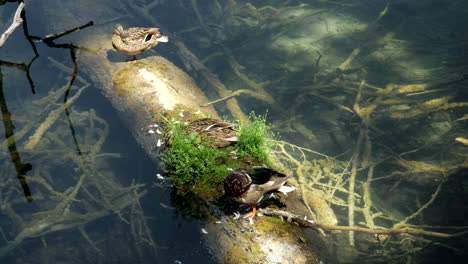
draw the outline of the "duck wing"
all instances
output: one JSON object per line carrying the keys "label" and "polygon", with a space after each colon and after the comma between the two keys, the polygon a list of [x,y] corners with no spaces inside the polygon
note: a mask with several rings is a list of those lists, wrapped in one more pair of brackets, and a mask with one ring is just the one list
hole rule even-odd
{"label": "duck wing", "polygon": [[280,190],[284,186],[286,182],[292,175],[286,175],[275,170],[270,168],[264,167],[254,167],[247,170],[246,173],[251,177],[252,181],[252,185],[257,189],[263,191],[261,192],[267,193]]}

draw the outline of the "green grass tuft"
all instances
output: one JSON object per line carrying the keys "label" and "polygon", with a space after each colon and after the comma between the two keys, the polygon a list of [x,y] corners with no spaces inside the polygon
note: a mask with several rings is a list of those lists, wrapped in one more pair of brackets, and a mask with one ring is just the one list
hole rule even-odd
{"label": "green grass tuft", "polygon": [[273,137],[271,132],[269,131],[270,127],[266,123],[266,116],[256,115],[253,111],[249,117],[248,121],[241,124],[238,134],[239,136],[239,141],[237,145],[239,152],[238,154],[242,156],[248,156],[259,162],[264,164],[271,167],[271,163],[268,158],[268,151],[273,146],[269,143],[268,139]]}
{"label": "green grass tuft", "polygon": [[170,132],[171,144],[167,152],[163,153],[161,157],[176,187],[183,187],[184,192],[189,192],[198,193],[204,189],[203,186],[211,186],[223,180],[228,173],[227,169],[216,162],[217,158],[226,155],[222,151],[203,143],[201,138],[195,133],[190,133],[189,126],[181,123],[171,121],[167,123]]}

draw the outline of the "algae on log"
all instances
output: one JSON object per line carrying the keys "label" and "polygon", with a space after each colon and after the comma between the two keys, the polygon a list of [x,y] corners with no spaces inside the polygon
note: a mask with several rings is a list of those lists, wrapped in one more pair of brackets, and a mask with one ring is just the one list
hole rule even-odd
{"label": "algae on log", "polygon": [[[219,118],[213,106],[204,107],[208,102],[206,97],[195,84],[191,77],[163,57],[150,57],[138,60],[135,64],[120,62],[114,63],[108,60],[107,52],[102,51],[95,55],[87,53],[80,55],[80,64],[93,81],[94,85],[99,88],[117,110],[138,142],[152,158],[156,158],[154,154],[159,137],[158,133],[148,134],[148,125],[163,122],[162,114],[177,115],[181,112],[192,115],[200,110],[204,115]],[[304,229],[290,223],[265,217],[259,218],[254,225],[250,225],[244,220],[235,220],[230,216],[225,215],[220,217],[222,225],[214,224],[219,217],[213,215],[206,227],[209,233],[206,237],[206,243],[217,260],[221,263],[283,263],[300,264],[319,263],[319,259],[303,234]],[[220,211],[215,204],[207,203],[207,211],[212,212]],[[299,198],[295,197],[295,202],[300,203]]]}

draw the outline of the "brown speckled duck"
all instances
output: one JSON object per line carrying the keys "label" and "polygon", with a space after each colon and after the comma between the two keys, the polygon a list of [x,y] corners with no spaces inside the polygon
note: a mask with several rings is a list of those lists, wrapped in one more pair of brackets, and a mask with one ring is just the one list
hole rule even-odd
{"label": "brown speckled duck", "polygon": [[210,145],[214,147],[223,148],[233,144],[239,140],[233,128],[239,125],[227,122],[225,122],[211,118],[202,118],[193,121],[190,123],[190,127],[191,131],[196,133],[202,138],[206,139]]}
{"label": "brown speckled duck", "polygon": [[163,35],[159,30],[159,26],[152,28],[135,27],[124,30],[120,24],[114,25],[114,33],[112,37],[112,44],[115,49],[121,52],[129,55],[133,55],[133,61],[131,62],[136,62],[136,55],[145,51],[155,46],[160,42],[168,42],[168,37]]}
{"label": "brown speckled duck", "polygon": [[277,191],[285,194],[295,190],[295,186],[285,185],[286,181],[292,176],[283,174],[273,169],[262,166],[252,166],[248,167],[243,167],[235,169],[230,175],[225,178],[224,185],[225,194],[234,200],[250,206],[252,207],[252,211],[246,214],[243,218],[253,218],[256,213],[256,205],[262,200],[266,194]]}

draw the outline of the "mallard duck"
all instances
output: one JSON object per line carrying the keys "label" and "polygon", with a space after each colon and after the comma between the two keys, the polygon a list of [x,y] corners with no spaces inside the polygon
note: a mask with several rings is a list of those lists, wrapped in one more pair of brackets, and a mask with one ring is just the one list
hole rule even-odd
{"label": "mallard duck", "polygon": [[286,181],[292,176],[283,174],[273,169],[262,166],[254,166],[250,167],[243,167],[235,169],[230,175],[225,178],[224,185],[225,194],[235,200],[252,207],[252,211],[246,214],[243,218],[253,218],[256,213],[256,206],[263,199],[265,195],[276,191],[286,193],[293,191],[295,187],[289,185],[285,185]]}
{"label": "mallard duck", "polygon": [[207,139],[208,143],[209,144],[214,147],[223,148],[233,144],[239,140],[233,128],[239,125],[227,122],[225,122],[211,118],[203,118],[195,120],[190,123],[190,127],[191,131],[196,133],[202,138]]}
{"label": "mallard duck", "polygon": [[168,37],[163,35],[159,30],[159,26],[152,28],[135,27],[124,30],[120,24],[114,25],[114,33],[112,37],[112,44],[115,49],[121,52],[129,55],[133,55],[133,62],[136,62],[136,55],[145,51],[155,46],[160,42],[168,42]]}

